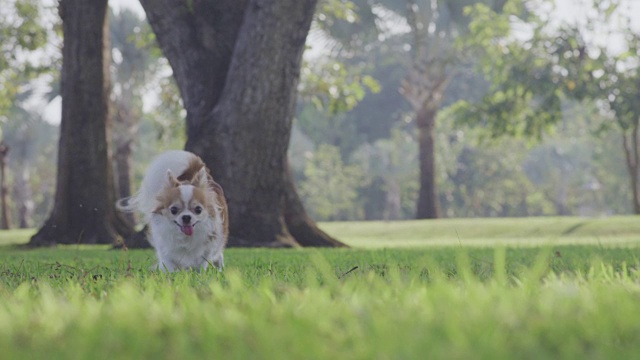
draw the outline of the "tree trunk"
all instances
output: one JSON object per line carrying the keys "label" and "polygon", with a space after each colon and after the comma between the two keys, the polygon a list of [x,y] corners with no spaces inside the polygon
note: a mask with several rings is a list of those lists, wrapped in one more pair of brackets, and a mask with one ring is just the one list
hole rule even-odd
{"label": "tree trunk", "polygon": [[160,45],[172,66],[187,112],[187,149],[201,156],[223,188],[229,205],[230,246],[295,246],[302,244],[334,246],[340,244],[320,231],[304,212],[286,169],[286,152],[288,145],[302,53],[317,0],[287,1],[264,0],[242,1],[232,0],[212,2],[196,1],[188,4],[178,0],[141,0]]}
{"label": "tree trunk", "polygon": [[223,150],[225,154],[224,175],[221,179],[230,205],[230,243],[251,243],[270,246],[274,244],[298,245],[289,232],[284,219],[284,197],[285,193],[287,152],[294,108],[295,96],[299,75],[302,53],[314,10],[315,0],[265,1],[250,1],[245,14],[244,21],[239,33],[223,94],[213,116],[218,118],[220,136],[224,142]]}
{"label": "tree trunk", "polygon": [[29,167],[20,167],[15,174],[16,177],[13,188],[17,210],[17,217],[18,227],[22,229],[30,228],[32,223],[34,208],[33,193],[30,184],[30,171]]}
{"label": "tree trunk", "polygon": [[0,213],[0,229],[10,229],[10,216],[8,204],[8,196],[7,173],[7,156],[10,149],[4,143],[0,143]]}
{"label": "tree trunk", "polygon": [[419,157],[420,167],[420,187],[419,196],[416,209],[416,219],[434,219],[440,217],[440,212],[436,189],[435,174],[435,123],[437,112],[437,108],[423,107],[417,114],[416,122],[418,127]]}
{"label": "tree trunk", "polygon": [[640,150],[638,144],[638,135],[639,131],[637,123],[633,128],[630,135],[631,139],[631,145],[626,133],[622,132],[622,143],[632,191],[632,206],[635,215],[640,215],[640,186],[639,181],[640,173],[639,156]]}
{"label": "tree trunk", "polygon": [[[116,112],[113,121],[113,141],[114,151],[113,158],[115,174],[116,188],[116,194],[119,199],[130,197],[132,194],[131,187],[132,177],[131,168],[134,138],[138,127],[138,120],[131,114],[130,107],[125,101],[114,101],[113,106]],[[123,215],[131,224],[135,224],[135,217],[133,213],[127,213]],[[133,97],[133,94],[128,95]]]}
{"label": "tree trunk", "polygon": [[[132,178],[130,170],[131,168],[131,164],[132,150],[130,144],[126,145],[120,144],[115,144],[117,148],[114,154],[114,164],[116,176],[115,178],[117,186],[116,187],[117,191],[116,191],[118,199],[126,198],[131,196],[131,184]],[[135,217],[133,213],[127,213],[122,216],[131,224],[135,224]]]}
{"label": "tree trunk", "polygon": [[52,212],[42,228],[31,238],[30,245],[35,246],[82,243],[87,244],[110,244],[115,242],[119,235],[128,236],[133,230],[116,211],[112,168],[109,158],[108,102],[109,96],[109,55],[107,19],[106,20],[107,0],[86,1],[78,0],[61,0],[58,8],[63,22],[63,67],[61,76],[62,114],[60,132],[56,193]]}
{"label": "tree trunk", "polygon": [[34,165],[29,162],[29,149],[34,139],[30,135],[33,130],[28,127],[18,133],[14,141],[17,141],[12,149],[12,156],[9,163],[9,167],[13,170],[14,179],[12,193],[16,210],[18,227],[22,229],[30,228],[33,220],[33,216],[35,207],[31,185],[31,169]]}
{"label": "tree trunk", "polygon": [[[115,143],[115,150],[113,158],[116,176],[115,177],[116,180],[117,198],[126,198],[131,196],[131,182],[132,178],[131,173],[131,162],[132,150],[130,141],[125,143]],[[133,214],[126,214],[125,217],[129,219],[133,223],[134,221]]]}

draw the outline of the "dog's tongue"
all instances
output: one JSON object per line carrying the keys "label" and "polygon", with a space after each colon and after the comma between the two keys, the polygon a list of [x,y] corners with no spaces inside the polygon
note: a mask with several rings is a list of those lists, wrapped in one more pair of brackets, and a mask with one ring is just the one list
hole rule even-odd
{"label": "dog's tongue", "polygon": [[188,236],[191,236],[193,233],[193,226],[191,225],[186,224],[181,227],[182,232]]}

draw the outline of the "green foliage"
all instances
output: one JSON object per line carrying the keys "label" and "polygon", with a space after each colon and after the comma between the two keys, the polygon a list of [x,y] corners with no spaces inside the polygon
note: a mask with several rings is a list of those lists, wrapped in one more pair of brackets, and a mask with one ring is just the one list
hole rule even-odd
{"label": "green foliage", "polygon": [[[383,219],[388,220],[412,218],[414,214],[419,185],[418,180],[417,155],[417,143],[412,135],[399,129],[393,129],[389,139],[379,139],[372,144],[366,143],[351,154],[351,163],[358,164],[362,166],[365,173],[370,182],[367,187],[360,189],[360,196],[367,200],[364,205],[365,214],[367,219]],[[376,190],[380,191],[383,195],[381,200],[376,198]]]}
{"label": "green foliage", "polygon": [[[0,138],[10,149],[7,159],[8,167],[5,180],[9,196],[8,203],[14,219],[19,219],[22,226],[29,226],[32,217],[41,216],[41,202],[35,204],[29,194],[33,193],[38,200],[45,200],[49,194],[49,182],[56,177],[52,173],[55,163],[55,147],[51,146],[58,132],[42,119],[41,110],[28,103],[42,93],[42,84],[51,78],[50,71],[60,67],[59,37],[57,32],[59,24],[54,6],[31,0],[12,0],[3,5],[0,11],[0,134]],[[26,214],[26,223],[24,217],[17,214]],[[10,226],[19,225],[11,223]]]}
{"label": "green foliage", "polygon": [[[26,0],[18,0],[10,2],[12,3],[2,10],[4,15],[0,24],[0,30],[3,40],[0,53],[0,69],[6,69],[18,62],[22,51],[34,51],[44,46],[48,39],[47,29],[41,25],[40,18],[42,15],[43,8],[38,1]],[[30,68],[33,63],[27,63],[25,68]]]}
{"label": "green foliage", "polygon": [[441,113],[441,134],[438,138],[438,165],[442,172],[439,176],[442,206],[447,216],[527,216],[560,214],[585,215],[624,214],[630,211],[628,200],[630,195],[623,155],[612,143],[620,142],[618,136],[612,133],[596,132],[607,119],[597,115],[598,109],[591,103],[566,103],[562,109],[564,121],[552,133],[546,134],[540,142],[531,142],[526,139],[504,137],[492,138],[483,128],[451,127],[451,121],[444,120],[451,116],[450,108]]}
{"label": "green foliage", "polygon": [[[151,141],[155,146],[168,143],[176,144],[175,138],[183,142],[177,147],[182,147],[185,139],[184,132],[184,122],[185,114],[178,90],[166,60],[163,56],[156,42],[155,35],[147,22],[132,10],[123,10],[118,13],[111,13],[110,31],[112,50],[114,54],[112,70],[114,82],[113,101],[117,111],[122,112],[126,118],[123,125],[116,122],[114,138],[136,135],[136,130],[139,122],[143,122],[142,126],[157,135],[157,141]],[[157,96],[156,103],[146,111],[143,107],[145,102],[152,101],[150,93]],[[153,125],[146,125],[147,120]]]}
{"label": "green foliage", "polygon": [[17,95],[28,90],[27,83],[53,68],[60,57],[52,50],[56,47],[55,34],[56,22],[51,20],[53,9],[42,4],[35,0],[12,0],[0,10],[0,59],[0,120],[5,121],[7,109],[11,107]]}
{"label": "green foliage", "polygon": [[[449,108],[439,114],[439,132],[436,139],[439,195],[445,217],[527,216],[560,214],[587,215],[626,214],[630,211],[629,199],[631,195],[623,155],[615,144],[619,142],[619,135],[612,132],[598,132],[602,124],[611,121],[598,114],[598,108],[591,103],[567,103],[562,109],[564,119],[561,126],[538,142],[509,137],[491,138],[484,129],[454,126]],[[364,212],[364,219],[377,219],[412,218],[417,190],[417,146],[414,139],[407,130],[393,129],[390,138],[363,143],[356,150],[342,154],[352,163],[361,166],[370,184],[359,189],[356,201]],[[305,116],[316,120],[312,138],[308,138],[298,132],[293,137],[293,144],[304,143],[304,147],[297,147],[291,154],[298,182],[303,184],[306,179],[302,175],[307,157],[302,155],[314,152],[312,141],[322,143],[322,139],[329,139],[332,143],[341,145],[356,135],[355,129],[347,127],[348,117],[339,116],[323,119],[320,112],[312,116],[305,112]]]}
{"label": "green foliage", "polygon": [[[591,32],[596,32],[595,23],[604,24],[619,10],[618,2],[604,3],[593,2],[596,16],[587,18],[584,26],[562,24],[554,27],[546,20],[529,12],[517,21],[512,20],[522,13],[522,2],[510,1],[502,14],[495,13],[482,4],[467,8],[466,13],[473,18],[468,36],[459,39],[458,47],[467,47],[479,56],[479,67],[493,85],[489,92],[479,103],[459,102],[454,111],[460,123],[484,126],[494,136],[522,134],[540,139],[543,133],[562,120],[562,103],[568,99],[599,101],[607,104],[620,128],[626,130],[638,122],[640,111],[637,104],[637,67],[639,35],[634,33],[631,26],[623,27],[627,49],[616,56],[606,45],[597,45],[586,40]],[[528,28],[527,38],[513,31],[517,26]]]}
{"label": "green foliage", "polygon": [[333,115],[353,109],[357,103],[361,101],[365,96],[367,92],[376,93],[380,91],[380,84],[371,76],[362,74],[364,66],[348,66],[343,63],[335,61],[326,62],[322,61],[315,61],[314,63],[306,62],[302,70],[302,78],[299,88],[299,92],[301,96],[309,101],[320,110],[325,110],[329,115]]}
{"label": "green foliage", "polygon": [[[477,66],[491,83],[491,88],[481,101],[474,103],[463,100],[454,105],[453,112],[459,124],[482,126],[493,136],[511,136],[524,135],[538,139],[562,118],[561,105],[564,98],[563,88],[565,84],[562,69],[556,64],[563,51],[560,41],[552,40],[556,35],[547,35],[540,27],[540,20],[530,13],[523,13],[523,6],[520,1],[507,2],[503,12],[497,14],[484,4],[477,4],[464,10],[472,19],[469,25],[469,33],[457,40],[457,47],[473,53],[478,61]],[[533,27],[531,35],[525,38],[520,34],[514,34],[514,18],[523,15],[527,16],[520,20],[520,25],[524,24]]]}
{"label": "green foliage", "polygon": [[355,165],[345,165],[337,148],[329,145],[323,144],[313,153],[308,161],[304,170],[305,181],[300,185],[300,194],[304,202],[308,207],[316,220],[336,220],[348,218],[361,218],[356,201],[358,188],[366,186],[367,182],[361,168]]}
{"label": "green foliage", "polygon": [[598,58],[585,60],[590,67],[591,72],[595,84],[587,89],[589,97],[607,104],[615,124],[624,133],[638,126],[640,119],[640,103],[637,99],[640,95],[640,89],[638,85],[640,81],[640,51],[640,33],[634,33],[630,30],[625,34],[626,48],[620,55],[611,55],[606,52],[606,48],[600,48]]}
{"label": "green foliage", "polygon": [[357,22],[359,17],[357,11],[356,6],[352,1],[344,0],[323,0],[319,2],[314,21],[314,25],[324,29],[330,29],[339,21],[344,21],[350,23]]}
{"label": "green foliage", "polygon": [[[612,120],[601,122],[597,136],[602,137],[606,130],[616,129],[621,133],[630,177],[634,180],[638,175],[634,165],[638,162],[632,154],[637,154],[639,150],[635,136],[640,123],[640,106],[638,102],[639,60],[640,36],[632,27],[629,15],[620,10],[619,1],[607,2],[593,1],[592,6],[594,10],[582,23],[553,25],[547,20],[531,14],[518,25],[527,25],[531,34],[526,40],[514,35],[515,24],[509,14],[496,14],[479,5],[466,11],[475,18],[470,27],[473,32],[464,40],[480,55],[482,71],[492,83],[490,91],[479,103],[461,102],[456,104],[453,112],[461,123],[484,127],[494,137],[505,135],[524,135],[540,139],[543,133],[555,126],[562,120],[566,121],[563,107],[570,99],[597,105],[600,113]],[[620,54],[605,44],[600,44],[595,40],[601,33],[613,31],[608,25],[615,16],[625,48]],[[561,199],[566,196],[566,191],[560,191],[555,198]],[[638,199],[633,195],[633,204],[637,208]],[[592,176],[597,171],[591,170],[587,177]],[[575,189],[577,184],[566,189]]]}

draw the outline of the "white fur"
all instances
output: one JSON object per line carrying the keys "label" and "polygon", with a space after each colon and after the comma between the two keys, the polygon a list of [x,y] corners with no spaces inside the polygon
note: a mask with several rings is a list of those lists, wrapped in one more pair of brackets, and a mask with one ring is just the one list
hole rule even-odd
{"label": "white fur", "polygon": [[193,186],[181,186],[180,189],[181,196],[181,200],[186,203],[190,202],[189,201],[193,195]]}
{"label": "white fur", "polygon": [[[225,244],[221,206],[213,190],[207,200],[214,204],[215,214],[207,214],[205,209],[202,216],[198,216],[186,208],[175,217],[166,211],[160,213],[154,212],[160,205],[157,196],[167,188],[168,176],[179,175],[184,172],[195,155],[189,152],[176,150],[166,152],[160,155],[152,162],[148,168],[138,193],[133,197],[119,201],[117,206],[123,211],[140,211],[144,216],[145,221],[149,226],[149,241],[155,249],[158,260],[158,268],[170,272],[181,269],[206,269],[209,264],[216,266],[220,271],[224,265],[223,251]],[[193,227],[193,234],[189,236],[182,232],[176,222],[184,213],[198,219]],[[180,199],[174,199],[187,204],[192,199],[194,187],[190,185],[179,185]]]}
{"label": "white fur", "polygon": [[182,233],[176,225],[161,214],[152,214],[150,224],[150,236],[158,258],[158,269],[172,272],[179,269],[206,269],[210,263],[221,270],[224,266],[223,259],[223,253],[224,243],[221,236],[215,236],[216,219],[208,218],[208,221],[201,222],[194,229],[193,235],[189,236]]}
{"label": "white fur", "polygon": [[134,196],[128,199],[127,205],[118,205],[124,211],[128,211],[137,210],[145,215],[146,222],[149,223],[151,213],[157,206],[156,196],[164,189],[166,183],[167,171],[171,171],[174,174],[181,174],[188,166],[189,162],[195,155],[189,152],[180,150],[172,150],[163,153],[154,159],[147,169],[138,193]]}

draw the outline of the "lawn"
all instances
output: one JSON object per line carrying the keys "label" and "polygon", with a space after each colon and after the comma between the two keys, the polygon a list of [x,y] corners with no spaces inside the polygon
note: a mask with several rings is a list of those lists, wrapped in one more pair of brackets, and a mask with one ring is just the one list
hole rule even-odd
{"label": "lawn", "polygon": [[26,242],[29,231],[0,233],[0,287],[0,358],[153,358],[318,359],[411,359],[444,358],[449,359],[634,358],[640,351],[640,246],[640,227],[633,216],[596,219],[566,218],[444,220],[411,222],[325,223],[322,228],[354,247],[350,249],[227,249],[225,271],[161,273],[148,270],[154,261],[153,252],[72,246],[49,249],[21,250],[9,245]]}

